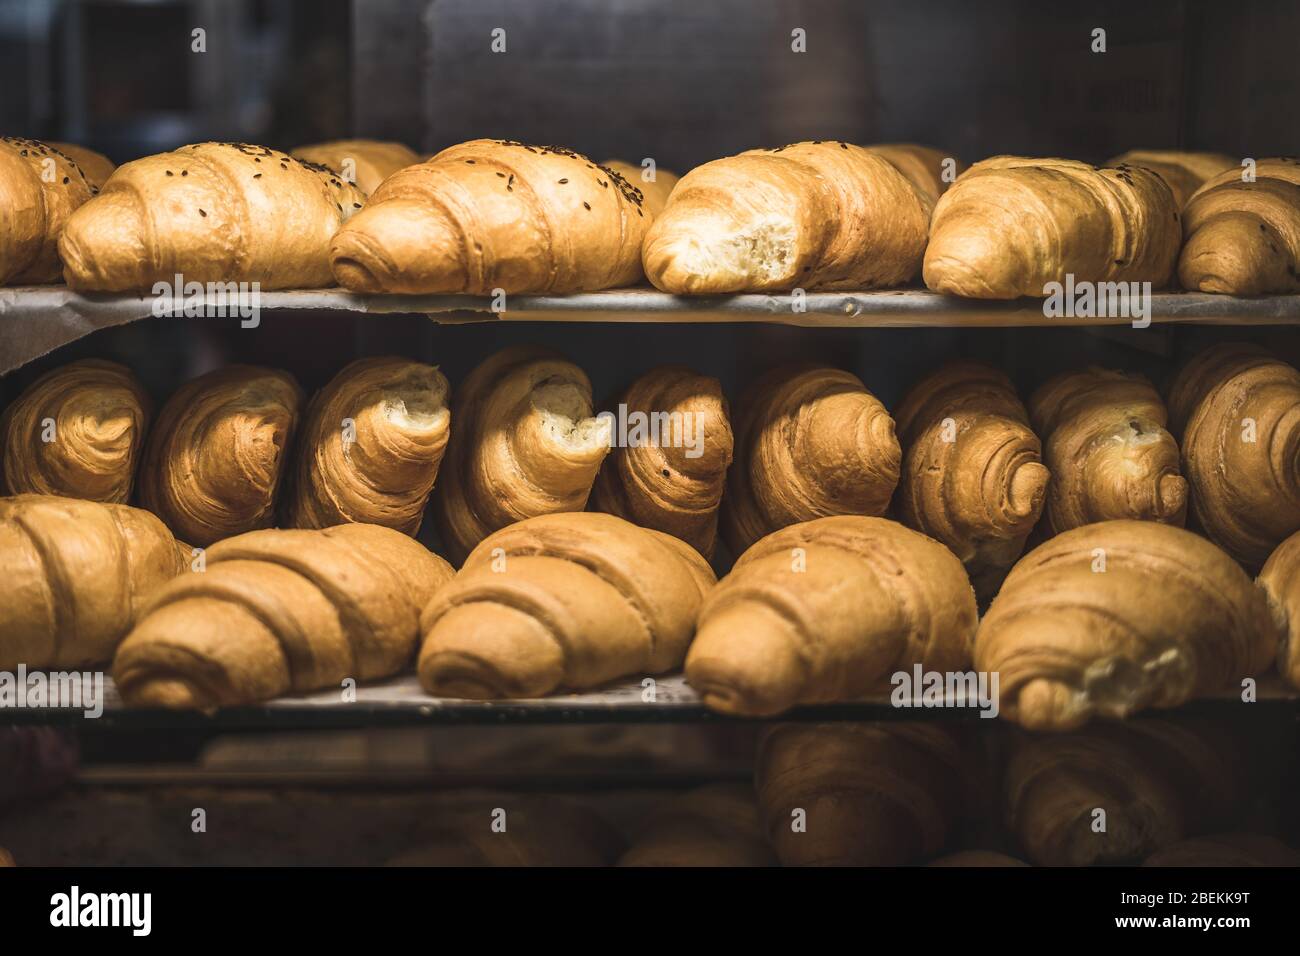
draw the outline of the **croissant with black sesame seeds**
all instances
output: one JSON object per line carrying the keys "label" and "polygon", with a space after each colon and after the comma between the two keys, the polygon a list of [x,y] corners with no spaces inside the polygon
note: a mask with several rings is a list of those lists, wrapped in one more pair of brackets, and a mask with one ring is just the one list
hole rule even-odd
{"label": "croissant with black sesame seeds", "polygon": [[402,143],[358,139],[333,141],[297,147],[290,154],[300,159],[325,166],[369,195],[389,176],[401,169],[420,162],[420,156]]}
{"label": "croissant with black sesame seeds", "polygon": [[945,192],[935,207],[923,269],[925,283],[932,291],[980,299],[1010,299],[1022,296],[1046,297],[1049,283],[1065,283],[1069,274],[1079,283],[1150,282],[1156,290],[1170,284],[1181,239],[1178,207],[1172,190],[1156,172],[1136,166],[1103,168],[1069,160],[997,156],[974,164]]}
{"label": "croissant with black sesame seeds", "polygon": [[399,171],[380,184],[367,206],[333,239],[329,257],[337,282],[353,291],[422,294],[571,293],[635,284],[641,277],[641,245],[652,216],[643,209],[643,194],[620,175],[566,148],[483,139],[452,146],[426,161]]}
{"label": "croissant with black sesame seeds", "polygon": [[1254,168],[1254,178],[1246,182],[1244,168],[1233,168],[1204,183],[1189,200],[1184,215],[1185,244],[1180,257],[1178,272],[1181,283],[1187,290],[1243,296],[1300,292],[1300,158],[1285,157],[1260,160]]}
{"label": "croissant with black sesame seeds", "polygon": [[144,158],[119,167],[97,196],[69,219],[58,242],[67,284],[76,291],[147,292],[158,282],[173,283],[179,274],[184,282],[215,283],[258,282],[263,290],[332,286],[328,258],[329,242],[344,221],[364,203],[365,194],[327,169],[262,146],[208,142]]}
{"label": "croissant with black sesame seeds", "polygon": [[57,244],[60,233],[74,211],[94,195],[95,185],[81,170],[73,159],[49,143],[5,136],[0,141],[0,285],[44,284],[58,282],[61,269]]}

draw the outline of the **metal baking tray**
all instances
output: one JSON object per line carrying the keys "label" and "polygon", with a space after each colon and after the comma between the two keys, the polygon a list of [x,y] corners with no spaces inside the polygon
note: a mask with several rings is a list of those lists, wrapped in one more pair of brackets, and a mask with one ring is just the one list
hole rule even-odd
{"label": "metal baking tray", "polygon": [[[510,296],[503,311],[494,311],[491,298],[459,295],[410,296],[353,294],[340,289],[303,290],[260,293],[259,307],[264,313],[285,310],[347,311],[370,314],[422,314],[439,323],[508,321],[553,322],[775,323],[807,327],[941,327],[1120,326],[1131,324],[1124,318],[1081,319],[1046,318],[1039,300],[1024,299],[1007,302],[964,300],[916,289],[869,292],[810,292],[802,300],[803,311],[795,311],[789,294],[750,294],[689,297],[675,296],[646,287],[562,296]],[[0,375],[97,330],[151,317],[155,305],[153,297],[129,295],[79,295],[62,286],[0,288]],[[1300,296],[1275,296],[1246,299],[1198,293],[1165,293],[1152,296],[1151,322],[1244,325],[1300,325]],[[238,316],[203,318],[194,321],[239,322]],[[273,321],[270,317],[259,315],[258,321]]]}
{"label": "metal baking tray", "polygon": [[[641,678],[618,683],[598,690],[533,699],[485,701],[429,697],[412,674],[356,688],[356,701],[344,703],[338,690],[281,698],[260,704],[221,709],[214,714],[124,707],[110,678],[105,678],[105,704],[102,716],[90,721],[80,711],[44,709],[0,709],[0,724],[78,724],[91,730],[136,729],[255,729],[278,730],[325,729],[432,724],[691,723],[750,720],[709,711],[680,674],[656,676],[654,701],[646,701]],[[800,707],[779,716],[780,721],[981,720],[977,707],[894,707],[887,693],[857,701]],[[1259,684],[1257,706],[1298,708],[1300,692],[1283,685],[1276,674],[1269,674]],[[1240,712],[1243,705],[1236,691],[1195,700],[1181,708],[1186,711]]]}

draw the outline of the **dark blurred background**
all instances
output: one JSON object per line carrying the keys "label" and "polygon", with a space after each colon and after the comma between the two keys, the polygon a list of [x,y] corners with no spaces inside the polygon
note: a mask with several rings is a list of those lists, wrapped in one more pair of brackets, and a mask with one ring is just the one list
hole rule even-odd
{"label": "dark blurred background", "polygon": [[[1300,84],[1300,4],[1293,0],[1073,2],[1042,0],[359,0],[0,0],[0,127],[6,132],[82,142],[120,161],[201,139],[241,139],[285,147],[351,135],[401,140],[426,153],[478,135],[558,142],[597,156],[654,157],[678,170],[746,148],[816,137],[868,142],[911,140],[942,146],[969,160],[1000,152],[1064,155],[1096,161],[1137,146],[1213,149],[1250,157],[1300,153],[1294,105]],[[1107,53],[1090,52],[1093,29],[1106,30]],[[792,53],[791,30],[804,30],[807,53]],[[194,29],[205,30],[206,53],[192,52]],[[493,30],[504,30],[505,52],[492,52]]]}

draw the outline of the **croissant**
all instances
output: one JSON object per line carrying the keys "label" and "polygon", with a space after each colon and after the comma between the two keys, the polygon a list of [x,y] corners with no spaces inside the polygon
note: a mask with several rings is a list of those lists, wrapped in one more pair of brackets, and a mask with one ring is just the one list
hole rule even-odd
{"label": "croissant", "polygon": [[1058,375],[1039,388],[1030,399],[1030,414],[1035,430],[1045,438],[1047,464],[1053,476],[1047,495],[1045,530],[1051,535],[1097,521],[1124,518],[1155,521],[1181,526],[1185,519],[1188,492],[1187,483],[1179,472],[1179,450],[1173,436],[1165,429],[1168,414],[1158,393],[1144,376],[1093,368]]}
{"label": "croissant", "polygon": [[420,527],[428,496],[432,490],[449,436],[448,382],[436,367],[399,358],[372,358],[353,361],[314,397],[307,412],[296,452],[296,481],[289,500],[288,525],[316,529],[346,522],[381,524],[414,536]]}
{"label": "croissant", "polygon": [[662,168],[655,168],[653,180],[645,180],[645,169],[639,165],[619,160],[607,160],[602,165],[623,177],[627,182],[641,191],[643,199],[642,208],[653,217],[659,216],[666,205],[669,197],[680,178],[677,174]]}
{"label": "croissant", "polygon": [[738,784],[709,784],[670,800],[652,813],[631,846],[618,862],[620,867],[760,867],[777,865],[776,857],[767,843],[752,787]]}
{"label": "croissant", "polygon": [[1204,533],[1251,570],[1260,568],[1277,544],[1300,528],[1300,372],[1254,345],[1223,343],[1200,352],[1178,374],[1168,395],[1170,419],[1182,448],[1182,469],[1191,487],[1192,513]]}
{"label": "croissant", "polygon": [[735,427],[735,462],[729,471],[721,516],[723,534],[734,553],[739,553],[769,532],[802,521],[839,514],[882,515],[900,479],[901,453],[892,417],[856,376],[844,371],[819,366],[778,369],[761,377],[742,397]]}
{"label": "croissant", "polygon": [[1243,170],[1238,166],[1206,181],[1188,201],[1183,218],[1185,241],[1178,264],[1179,281],[1187,290],[1243,296],[1300,292],[1300,158],[1285,157],[1258,161],[1253,182],[1243,182]]}
{"label": "croissant", "polygon": [[440,591],[420,617],[424,639],[418,662],[419,682],[432,695],[482,699],[538,697],[563,689],[577,690],[596,686],[621,677],[662,673],[681,666],[703,596],[714,585],[714,574],[700,555],[678,539],[599,512],[543,515],[516,523],[482,540],[450,585]]}
{"label": "croissant", "polygon": [[66,496],[121,504],[129,500],[152,406],[141,384],[127,368],[107,361],[87,359],[56,368],[37,379],[0,415],[0,441],[3,447],[3,483],[9,494],[35,493]]}
{"label": "croissant", "polygon": [[444,547],[453,562],[458,563],[487,535],[515,521],[539,515],[585,509],[593,483],[611,444],[610,421],[592,416],[590,383],[582,370],[546,349],[512,346],[486,359],[465,379],[456,392],[457,426],[449,444],[434,500],[434,513]]}
{"label": "croissant", "polygon": [[1229,833],[1190,839],[1160,849],[1142,863],[1142,867],[1213,867],[1217,868],[1258,867],[1300,867],[1300,854],[1273,837],[1256,833]]}
{"label": "croissant", "polygon": [[1078,727],[1094,716],[1124,717],[1145,707],[1175,707],[1195,697],[1230,687],[1269,668],[1279,639],[1263,594],[1228,556],[1204,538],[1182,529],[1152,522],[1117,520],[1084,526],[1058,535],[1025,556],[1012,570],[979,626],[974,652],[976,671],[1000,673],[1001,713],[1028,728],[1062,730]]}
{"label": "croissant", "polygon": [[102,154],[79,145],[61,142],[48,142],[47,145],[53,147],[67,156],[76,164],[92,187],[92,194],[98,191],[117,168],[109,158]]}
{"label": "croissant", "polygon": [[392,867],[599,867],[611,864],[623,847],[623,839],[609,823],[587,807],[561,799],[532,797],[522,801],[517,794],[503,794],[483,804],[483,810],[461,812],[436,827],[431,842],[401,854],[386,864]]}
{"label": "croissant", "polygon": [[427,161],[397,172],[382,183],[367,206],[331,243],[330,259],[336,280],[350,290],[365,292],[493,294],[498,289],[508,293],[568,293],[635,284],[641,277],[640,252],[649,217],[642,209],[642,193],[619,175],[567,149],[497,140],[476,140],[445,149]]}
{"label": "croissant", "polygon": [[76,291],[144,292],[182,276],[185,283],[259,283],[262,290],[332,286],[327,253],[331,237],[364,201],[364,194],[326,169],[265,147],[226,143],[202,143],[130,162],[117,169],[98,196],[69,218],[58,241],[67,284]]}
{"label": "croissant", "polygon": [[94,195],[96,187],[71,157],[49,144],[34,140],[3,136],[0,140],[0,208],[5,211],[0,223],[0,286],[53,283],[59,280],[61,269],[57,244],[60,233],[74,211]]}
{"label": "croissant", "polygon": [[955,180],[968,166],[943,150],[910,143],[882,144],[865,147],[871,152],[883,157],[896,167],[933,205],[948,188],[952,180],[945,178],[945,162],[952,160],[951,175]]}
{"label": "croissant", "polygon": [[801,289],[870,289],[899,285],[916,276],[924,249],[931,202],[886,159],[857,146],[829,141],[800,143],[775,149],[752,150],[696,167],[677,184],[663,213],[655,219],[645,240],[643,259],[646,275],[658,289],[679,295]]}
{"label": "croissant", "polygon": [[362,139],[333,141],[299,147],[291,151],[291,155],[299,159],[326,167],[348,182],[353,183],[367,195],[372,194],[382,181],[400,169],[419,163],[421,158],[405,144]]}
{"label": "croissant", "polygon": [[700,611],[696,635],[686,659],[686,677],[706,705],[721,712],[755,716],[774,715],[796,705],[849,700],[887,689],[893,673],[919,663],[929,670],[948,672],[968,669],[977,619],[975,597],[960,561],[938,542],[886,519],[842,515],[803,523],[769,534],[741,555],[730,573],[710,592]]}
{"label": "croissant", "polygon": [[606,457],[593,487],[592,507],[624,518],[634,523],[680,537],[706,557],[712,557],[717,534],[718,510],[733,451],[733,436],[728,418],[728,407],[719,382],[682,367],[662,366],[644,374],[621,397],[616,419],[628,423],[629,440]]}
{"label": "croissant", "polygon": [[1071,866],[1135,863],[1190,833],[1216,825],[1229,817],[1241,799],[1232,739],[1213,726],[1187,722],[1143,720],[1122,724],[1100,722],[1078,733],[1022,736],[1013,747],[1006,767],[1003,791],[1007,829],[1017,837],[1027,858],[1036,865]]}
{"label": "croissant", "polygon": [[0,671],[13,672],[20,663],[32,669],[76,668],[108,661],[136,618],[147,595],[183,570],[182,552],[168,530],[154,515],[136,508],[51,496],[26,494],[0,500],[0,577],[5,581],[5,600],[0,603]]}
{"label": "croissant", "polygon": [[138,479],[140,503],[160,517],[181,539],[199,546],[272,524],[287,450],[298,418],[301,390],[289,373],[250,366],[232,365],[208,373],[183,385],[163,406],[149,439]]}
{"label": "croissant", "polygon": [[1156,289],[1169,285],[1181,240],[1177,206],[1172,192],[1157,173],[1138,167],[1099,168],[1068,160],[999,156],[976,163],[942,196],[935,208],[923,265],[924,282],[933,291],[980,299],[1010,299],[1022,296],[1045,297],[1047,283],[1064,282],[1068,273],[1083,282],[1151,282]]}
{"label": "croissant", "polygon": [[856,866],[898,866],[933,857],[943,849],[958,818],[965,769],[958,738],[945,725],[898,722],[886,724],[787,724],[774,726],[761,738],[755,773],[759,805],[769,841],[783,865]]}
{"label": "croissant", "polygon": [[1289,537],[1276,549],[1265,563],[1257,581],[1267,594],[1281,638],[1278,646],[1277,667],[1281,675],[1295,687],[1300,687],[1300,531]]}
{"label": "croissant", "polygon": [[150,595],[134,628],[117,650],[112,674],[127,705],[210,711],[333,686],[349,678],[361,682],[387,677],[409,665],[416,643],[420,610],[453,575],[450,565],[404,534],[375,525],[349,524],[321,530],[262,530],[222,540],[205,551],[205,572],[185,574]]}
{"label": "croissant", "polygon": [[1019,555],[1042,510],[1049,474],[1042,463],[1039,439],[1029,428],[1027,414],[1008,377],[994,368],[975,362],[954,362],[923,378],[912,387],[897,410],[897,425],[904,450],[896,507],[901,522],[944,543],[962,560],[981,601],[988,600]]}
{"label": "croissant", "polygon": [[1238,161],[1224,154],[1208,152],[1188,152],[1169,150],[1131,150],[1108,161],[1106,165],[1112,167],[1124,165],[1142,167],[1157,173],[1166,183],[1173,193],[1177,207],[1182,209],[1195,191],[1206,181],[1229,169],[1240,168]]}

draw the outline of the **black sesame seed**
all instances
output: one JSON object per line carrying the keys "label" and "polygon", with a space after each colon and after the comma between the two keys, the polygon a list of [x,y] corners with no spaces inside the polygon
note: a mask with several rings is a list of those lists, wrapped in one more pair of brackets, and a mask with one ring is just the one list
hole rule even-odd
{"label": "black sesame seed", "polygon": [[254,174],[253,178],[256,179],[260,179],[262,175],[261,173],[256,173],[258,174]]}
{"label": "black sesame seed", "polygon": [[62,180],[63,184],[67,184],[70,182],[70,178],[65,176]]}
{"label": "black sesame seed", "polygon": [[181,175],[184,177],[188,175],[188,171],[183,169]]}
{"label": "black sesame seed", "polygon": [[361,208],[362,204],[355,202],[352,204],[353,208]]}
{"label": "black sesame seed", "polygon": [[166,172],[166,176],[170,177],[174,175],[171,170],[167,170]]}
{"label": "black sesame seed", "polygon": [[585,210],[586,208],[589,212],[591,208],[591,207],[589,203],[584,201],[583,203]]}
{"label": "black sesame seed", "polygon": [[569,180],[566,178],[562,178],[558,180],[559,185],[560,184],[567,184]]}
{"label": "black sesame seed", "polygon": [[198,210],[202,217],[206,217],[207,213],[202,209]]}

